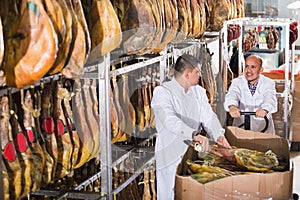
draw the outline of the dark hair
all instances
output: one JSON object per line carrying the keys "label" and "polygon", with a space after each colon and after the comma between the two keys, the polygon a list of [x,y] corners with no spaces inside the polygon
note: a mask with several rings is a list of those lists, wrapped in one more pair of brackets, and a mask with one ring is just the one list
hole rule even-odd
{"label": "dark hair", "polygon": [[174,68],[174,73],[175,77],[176,77],[181,74],[187,69],[192,70],[198,67],[199,63],[199,60],[195,57],[191,55],[187,54],[182,54],[184,55],[179,56],[176,61]]}

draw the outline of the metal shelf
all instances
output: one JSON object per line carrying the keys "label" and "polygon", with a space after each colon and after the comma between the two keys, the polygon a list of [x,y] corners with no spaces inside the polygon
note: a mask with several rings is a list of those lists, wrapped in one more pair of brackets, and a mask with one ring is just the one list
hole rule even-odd
{"label": "metal shelf", "polygon": [[[136,70],[158,62],[160,66],[160,82],[162,82],[166,76],[166,69],[168,66],[169,60],[181,55],[182,54],[197,50],[198,45],[203,45],[203,42],[199,41],[187,41],[180,44],[171,44],[160,54],[152,54],[141,56],[123,56],[119,57],[115,56],[120,52],[112,52],[102,57],[95,63],[84,66],[85,74],[80,78],[98,79],[99,92],[98,97],[102,101],[99,101],[100,129],[100,141],[101,151],[100,155],[101,163],[101,170],[81,183],[72,190],[50,190],[42,189],[31,193],[28,195],[54,197],[57,199],[73,198],[80,199],[113,199],[113,196],[121,191],[129,184],[146,168],[153,164],[154,158],[154,149],[153,145],[147,145],[154,143],[151,141],[155,140],[156,134],[152,134],[135,146],[127,147],[126,151],[118,151],[122,149],[117,149],[119,145],[111,146],[111,135],[106,133],[111,133],[110,126],[110,111],[109,106],[110,92],[110,78],[116,76]],[[134,158],[136,161],[136,167],[132,176],[123,183],[117,188],[113,190],[112,187],[112,167],[120,164],[128,158]],[[83,191],[87,186],[100,179],[101,177],[101,192],[91,192]],[[35,83],[34,86],[39,86],[42,82],[47,83],[53,80],[59,80],[62,75],[60,74],[56,74],[52,76],[48,76]],[[129,61],[135,60],[138,62],[115,70],[110,70],[111,65]],[[0,96],[8,93],[8,91],[13,92],[17,92],[20,90],[16,88],[4,87],[6,88],[0,88]],[[114,159],[113,154],[119,154]]]}
{"label": "metal shelf", "polygon": [[142,173],[144,169],[152,165],[154,161],[154,156],[151,157],[147,159],[149,160],[136,170],[135,171],[131,177],[129,178],[115,189],[112,192],[114,195],[117,194],[129,185],[132,181],[136,179],[138,175]]}

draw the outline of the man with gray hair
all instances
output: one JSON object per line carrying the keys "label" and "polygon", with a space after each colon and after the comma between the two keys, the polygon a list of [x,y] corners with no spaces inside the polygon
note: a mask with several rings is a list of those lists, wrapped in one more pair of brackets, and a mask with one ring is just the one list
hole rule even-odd
{"label": "man with gray hair", "polygon": [[264,129],[265,125],[264,117],[266,116],[269,120],[269,126],[265,132],[275,134],[274,123],[272,119],[272,113],[277,112],[277,102],[275,85],[275,81],[261,74],[264,69],[262,66],[263,62],[262,58],[256,55],[249,55],[245,60],[244,74],[232,80],[232,82],[227,93],[225,97],[224,108],[229,113],[232,118],[234,118],[232,126],[238,126],[244,123],[244,116],[241,116],[241,111],[252,112],[256,113],[255,117],[253,116],[250,117],[251,125],[250,130],[256,131],[260,131]]}

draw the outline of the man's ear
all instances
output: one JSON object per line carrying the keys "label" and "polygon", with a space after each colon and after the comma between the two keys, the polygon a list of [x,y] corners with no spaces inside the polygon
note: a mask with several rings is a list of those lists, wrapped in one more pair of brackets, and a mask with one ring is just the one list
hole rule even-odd
{"label": "man's ear", "polygon": [[263,66],[262,68],[261,66],[259,71],[261,74],[264,70]]}
{"label": "man's ear", "polygon": [[189,78],[189,74],[188,70],[185,70],[183,73],[184,78],[188,79]]}

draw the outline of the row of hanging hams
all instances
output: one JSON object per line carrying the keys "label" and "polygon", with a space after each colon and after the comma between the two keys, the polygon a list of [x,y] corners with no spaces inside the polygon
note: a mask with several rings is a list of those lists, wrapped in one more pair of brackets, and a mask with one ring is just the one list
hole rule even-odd
{"label": "row of hanging hams", "polygon": [[242,31],[240,25],[236,24],[230,24],[229,26],[228,24],[227,31],[227,41],[228,43],[231,42],[231,41],[236,39],[240,37],[238,36],[240,36]]}
{"label": "row of hanging hams", "polygon": [[202,75],[199,80],[199,85],[200,85],[206,89],[206,93],[210,104],[213,105],[217,97],[217,87],[212,68],[212,57],[213,53],[211,53],[209,49],[204,45],[202,45],[196,55],[197,59],[200,61],[201,65],[201,73]]}
{"label": "row of hanging hams", "polygon": [[[133,200],[141,200],[139,199],[146,200],[155,200],[156,198],[156,183],[155,185],[156,179],[155,175],[154,166],[152,165],[148,166],[150,167],[145,168],[141,174],[134,180],[123,190],[116,195],[116,199]],[[114,166],[113,169],[113,189],[115,189],[125,181],[134,173],[134,169],[135,161],[129,158],[124,161],[118,166]]]}
{"label": "row of hanging hams", "polygon": [[243,51],[246,52],[247,52],[252,49],[256,47],[259,43],[259,34],[257,29],[255,28],[253,29],[248,29],[244,35],[243,38]]}
{"label": "row of hanging hams", "polygon": [[[5,199],[16,199],[26,196],[29,192],[38,190],[43,186],[54,184],[59,180],[66,176],[70,177],[74,175],[74,171],[93,159],[99,160],[100,150],[100,135],[97,90],[97,83],[95,79],[84,79],[79,81],[61,80],[44,83],[40,86],[16,93],[1,97],[1,116],[0,120],[1,130],[1,144],[4,167],[2,168],[3,172],[5,195]],[[129,83],[127,74],[122,74],[118,82],[115,76],[111,81],[111,112],[112,138],[112,143],[124,142],[134,133],[138,136],[149,127],[155,128],[154,115],[150,105],[153,90],[157,83],[157,76],[155,71],[159,71],[158,66],[149,68],[141,74],[142,79],[135,83],[136,87],[129,91]],[[130,78],[136,80],[136,76]]]}
{"label": "row of hanging hams", "polygon": [[241,18],[245,16],[244,0],[224,0],[220,1],[216,0],[206,0],[206,7],[209,11],[209,15],[207,15],[207,30],[216,31],[222,30],[220,29],[223,28],[224,21],[237,18]]}
{"label": "row of hanging hams", "polygon": [[[87,113],[86,110],[93,110],[94,104],[99,104],[93,99],[96,95],[96,88],[93,83],[79,83],[74,97],[79,103],[72,107],[72,98],[73,94],[70,88],[70,81],[54,81],[39,88],[31,88],[26,91],[7,95],[1,97],[1,116],[0,120],[1,128],[1,143],[4,168],[2,168],[4,176],[5,199],[18,199],[25,196],[31,191],[35,191],[50,184],[52,184],[66,176],[73,176],[74,170],[79,168],[92,159],[95,158],[99,160],[100,149],[99,128],[97,131],[98,122],[99,118],[97,113]],[[82,119],[86,119],[86,123],[76,123],[76,128],[74,124],[82,114]],[[82,132],[80,125],[86,125],[86,132]],[[88,105],[91,109],[85,109]],[[87,116],[83,116],[85,112]]]}
{"label": "row of hanging hams", "polygon": [[[268,27],[263,27],[259,26],[252,29],[248,29],[243,37],[243,48],[244,52],[246,52],[254,48],[259,45],[259,32],[265,32],[266,36],[266,40],[267,48],[272,50],[276,49],[279,42],[279,33],[282,29],[282,27],[276,27],[272,26]],[[297,40],[298,36],[298,22],[292,22],[290,23],[289,38],[289,43],[290,47]]]}
{"label": "row of hanging hams", "polygon": [[[132,75],[124,74],[117,76],[112,77],[111,81],[110,96],[110,111],[111,129],[111,133],[112,143],[120,142],[124,142],[128,140],[131,136],[138,137],[142,135],[148,128],[155,128],[154,113],[150,105],[154,88],[158,85],[159,81],[157,81],[157,71],[159,66],[151,66],[146,69],[139,71],[140,73]],[[111,67],[115,70],[115,65]]]}
{"label": "row of hanging hams", "polygon": [[135,0],[126,1],[122,0],[112,0],[112,3],[121,25],[122,31],[122,45],[124,48],[124,52],[128,54],[143,54],[153,52],[160,52],[169,43],[176,43],[188,38],[201,38],[206,30],[219,31],[223,26],[224,21],[230,19],[244,17],[244,0],[228,0],[224,1],[210,0],[173,0],[169,1],[165,0],[151,0],[147,1]]}
{"label": "row of hanging hams", "polygon": [[[72,0],[16,0],[12,1],[4,0],[0,9],[1,22],[2,20],[0,43],[0,58],[3,58],[0,70],[4,71],[3,80],[1,84],[21,88],[34,83],[38,81],[46,75],[51,75],[61,72],[65,77],[75,79],[81,77],[84,72],[83,68],[86,61],[92,50],[94,55],[101,56],[116,48],[121,43],[121,28],[117,17],[109,0],[98,1],[92,0],[90,6],[88,1]],[[90,8],[88,13],[82,9],[88,6]],[[3,46],[3,42],[2,36],[5,42]]]}
{"label": "row of hanging hams", "polygon": [[294,21],[296,22],[294,22],[290,24],[289,39],[289,43],[291,49],[291,45],[298,39],[298,22]]}
{"label": "row of hanging hams", "polygon": [[276,49],[276,47],[279,41],[278,31],[272,26],[267,30],[266,41],[268,49],[274,49],[272,50]]}
{"label": "row of hanging hams", "polygon": [[[65,77],[74,79],[80,77],[84,72],[83,66],[88,61],[96,61],[102,56],[113,50],[121,45],[126,54],[143,54],[162,51],[168,43],[179,42],[188,37],[193,38],[201,38],[208,26],[212,30],[220,30],[220,25],[215,25],[217,19],[221,18],[222,23],[228,19],[244,16],[232,13],[242,13],[243,1],[237,0],[218,1],[206,0],[174,0],[170,1],[164,0],[133,0],[126,2],[119,0],[99,0],[16,0],[12,1],[4,0],[0,9],[0,15],[2,23],[0,23],[0,61],[2,60],[1,69],[4,73],[1,84],[20,88],[35,83],[45,76],[61,72]],[[208,15],[211,20],[206,20]]]}

